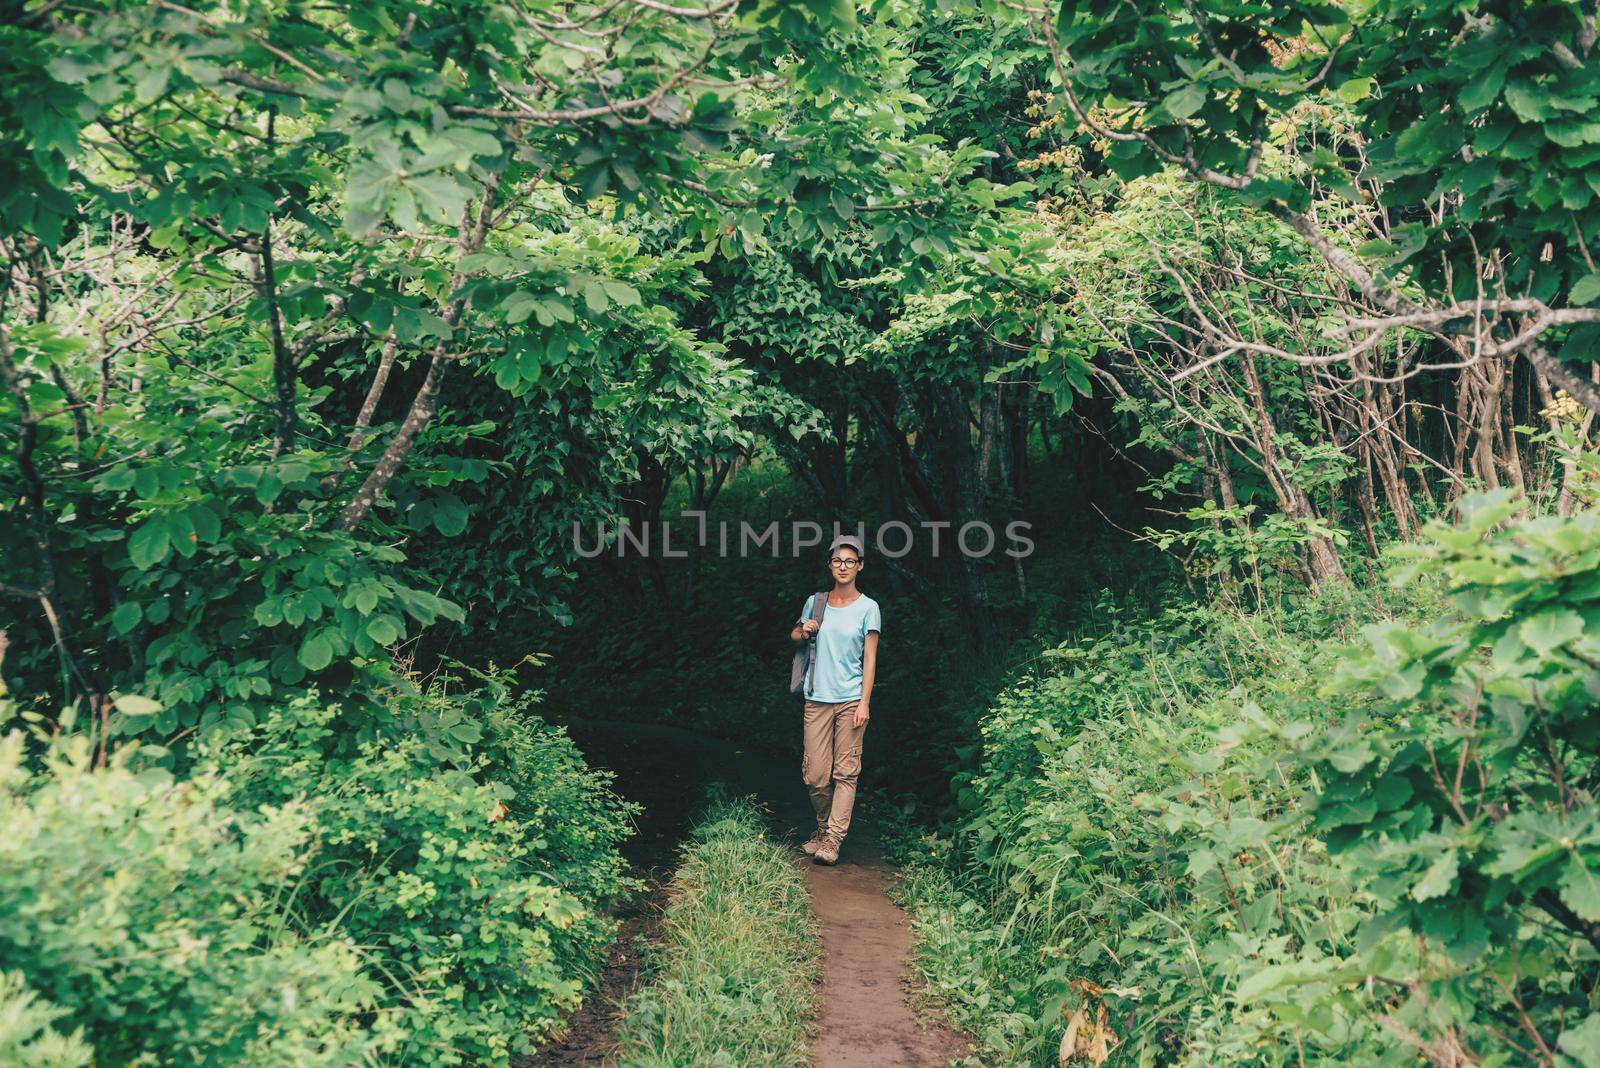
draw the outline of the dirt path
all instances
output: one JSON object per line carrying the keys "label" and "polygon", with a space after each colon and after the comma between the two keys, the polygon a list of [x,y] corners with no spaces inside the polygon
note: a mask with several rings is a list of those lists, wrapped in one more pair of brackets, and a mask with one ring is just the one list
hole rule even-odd
{"label": "dirt path", "polygon": [[[859,817],[837,867],[817,866],[802,859],[823,938],[823,1002],[812,1050],[813,1068],[919,1068],[942,1065],[968,1051],[966,1039],[935,1021],[918,1018],[907,999],[911,935],[906,917],[885,895],[894,873],[881,862],[872,828]],[[617,772],[617,791],[645,806],[639,833],[627,851],[636,868],[659,886],[668,874],[677,846],[707,785],[720,779],[737,795],[754,794],[767,804],[779,829],[808,834],[813,818],[796,768],[767,754],[687,730],[629,723],[586,723],[571,730],[590,762]],[[640,956],[634,942],[651,932],[662,901],[656,893],[624,920],[624,932],[598,990],[576,1017],[565,1041],[536,1055],[528,1064],[560,1068],[607,1065],[624,1000],[639,980]]]}
{"label": "dirt path", "polygon": [[965,1037],[933,1020],[919,1019],[908,1002],[911,945],[908,918],[885,896],[893,871],[871,862],[854,862],[844,854],[835,868],[807,864],[814,911],[821,923],[824,954],[824,1001],[811,1051],[814,1068],[918,1068],[942,1065],[969,1052]]}

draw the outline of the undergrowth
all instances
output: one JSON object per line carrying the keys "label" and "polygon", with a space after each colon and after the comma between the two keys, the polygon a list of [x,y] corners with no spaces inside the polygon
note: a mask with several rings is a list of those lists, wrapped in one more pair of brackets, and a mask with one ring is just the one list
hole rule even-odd
{"label": "undergrowth", "polygon": [[1050,666],[1014,680],[984,717],[982,767],[959,787],[963,816],[953,827],[905,843],[910,868],[899,892],[915,916],[920,977],[957,1023],[977,1037],[983,1062],[998,1065],[1539,1064],[1556,1067],[1600,1065],[1600,809],[1595,798],[1600,772],[1593,713],[1600,663],[1600,513],[1528,519],[1506,493],[1467,499],[1458,525],[1432,524],[1424,540],[1392,553],[1387,588],[1340,585],[1259,608],[1194,603],[1114,625],[1093,640],[1048,651]]}
{"label": "undergrowth", "polygon": [[766,838],[766,823],[749,801],[717,801],[708,808],[694,830],[672,883],[652,975],[646,986],[632,997],[622,1033],[618,1063],[626,1068],[689,1065],[724,1066],[806,1066],[807,1034],[817,998],[819,942],[804,881],[789,849]]}

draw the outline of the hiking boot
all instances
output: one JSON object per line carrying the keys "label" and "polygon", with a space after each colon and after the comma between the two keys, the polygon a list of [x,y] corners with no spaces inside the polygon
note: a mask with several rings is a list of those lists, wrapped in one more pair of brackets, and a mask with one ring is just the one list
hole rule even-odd
{"label": "hiking boot", "polygon": [[818,847],[812,855],[814,863],[819,863],[829,865],[835,864],[838,860],[842,840],[829,834],[821,842]]}
{"label": "hiking boot", "polygon": [[827,839],[828,835],[826,828],[819,828],[809,839],[800,846],[801,851],[808,856],[813,856]]}

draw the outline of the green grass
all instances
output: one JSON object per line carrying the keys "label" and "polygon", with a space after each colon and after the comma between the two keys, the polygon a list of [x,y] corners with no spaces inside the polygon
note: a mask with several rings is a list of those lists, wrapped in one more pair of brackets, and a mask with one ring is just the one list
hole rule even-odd
{"label": "green grass", "polygon": [[650,982],[632,998],[622,1030],[618,1063],[626,1068],[687,1065],[800,1066],[807,1064],[807,1037],[817,1001],[820,944],[804,881],[791,850],[766,838],[766,824],[750,802],[714,802],[697,825],[672,884]]}

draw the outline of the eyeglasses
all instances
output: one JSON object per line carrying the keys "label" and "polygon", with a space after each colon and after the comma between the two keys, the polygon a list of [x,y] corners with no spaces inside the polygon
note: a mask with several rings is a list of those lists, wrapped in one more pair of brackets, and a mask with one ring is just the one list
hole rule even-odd
{"label": "eyeglasses", "polygon": [[855,559],[836,557],[831,557],[829,563],[833,566],[839,566],[856,567],[860,565],[860,561]]}

